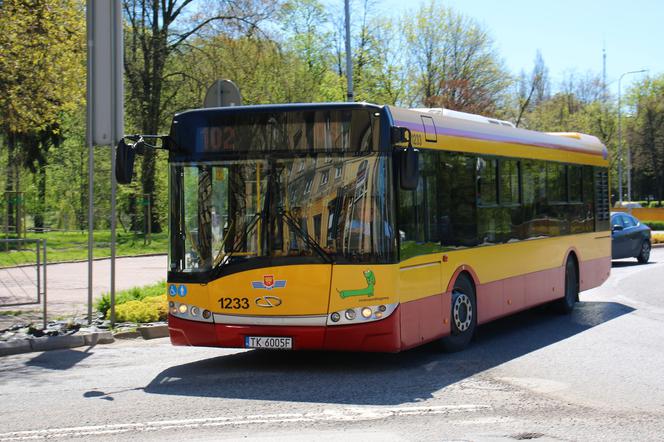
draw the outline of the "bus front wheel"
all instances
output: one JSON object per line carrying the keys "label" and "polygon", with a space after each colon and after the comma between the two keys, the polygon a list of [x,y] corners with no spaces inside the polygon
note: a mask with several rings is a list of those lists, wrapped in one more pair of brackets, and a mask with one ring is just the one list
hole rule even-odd
{"label": "bus front wheel", "polygon": [[472,281],[466,274],[462,274],[456,279],[452,293],[451,312],[451,334],[441,339],[441,345],[443,349],[448,352],[454,352],[462,350],[467,347],[474,335],[477,323],[477,307],[475,289]]}

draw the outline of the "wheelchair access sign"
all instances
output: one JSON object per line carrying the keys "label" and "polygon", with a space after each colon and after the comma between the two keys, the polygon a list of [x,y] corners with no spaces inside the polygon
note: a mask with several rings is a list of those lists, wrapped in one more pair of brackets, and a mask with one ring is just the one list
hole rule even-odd
{"label": "wheelchair access sign", "polygon": [[169,294],[172,298],[173,297],[177,296],[184,297],[187,295],[187,289],[186,285],[182,284],[178,285],[174,284],[170,284],[172,285],[169,285]]}

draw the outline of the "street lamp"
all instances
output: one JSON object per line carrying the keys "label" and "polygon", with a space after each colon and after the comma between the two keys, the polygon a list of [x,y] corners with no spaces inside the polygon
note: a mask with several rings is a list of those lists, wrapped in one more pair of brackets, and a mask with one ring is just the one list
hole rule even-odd
{"label": "street lamp", "polygon": [[[622,136],[621,125],[621,82],[623,77],[630,74],[634,74],[646,72],[646,68],[641,70],[625,72],[619,77],[618,84],[618,152],[619,160],[618,164],[619,184],[619,199],[620,207],[622,207],[623,199],[623,166]],[[628,144],[627,159],[628,188],[627,195],[628,201],[631,201],[631,152]]]}

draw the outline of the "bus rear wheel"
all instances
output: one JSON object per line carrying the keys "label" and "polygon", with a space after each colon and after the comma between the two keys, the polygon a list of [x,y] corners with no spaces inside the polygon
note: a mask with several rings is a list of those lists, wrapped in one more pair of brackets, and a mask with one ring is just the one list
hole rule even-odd
{"label": "bus rear wheel", "polygon": [[474,335],[477,323],[477,307],[475,289],[473,284],[469,277],[465,274],[461,274],[456,280],[452,291],[451,314],[452,319],[451,324],[451,334],[441,339],[441,345],[444,351],[450,352],[454,352],[462,350],[468,346]]}
{"label": "bus rear wheel", "polygon": [[579,299],[579,282],[576,262],[574,257],[568,257],[565,268],[565,296],[555,302],[556,310],[561,314],[567,314],[571,313]]}

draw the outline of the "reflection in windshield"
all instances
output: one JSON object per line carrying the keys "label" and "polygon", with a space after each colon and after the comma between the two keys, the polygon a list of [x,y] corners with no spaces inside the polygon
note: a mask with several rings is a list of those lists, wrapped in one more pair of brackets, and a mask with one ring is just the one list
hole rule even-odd
{"label": "reflection in windshield", "polygon": [[203,165],[172,164],[172,224],[171,271],[204,271],[253,258],[268,257],[275,261],[310,257],[311,262],[389,262],[393,257],[395,242],[392,219],[392,207],[388,191],[390,187],[389,158],[375,154],[355,157],[331,156],[316,156],[226,161]]}

